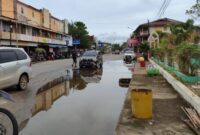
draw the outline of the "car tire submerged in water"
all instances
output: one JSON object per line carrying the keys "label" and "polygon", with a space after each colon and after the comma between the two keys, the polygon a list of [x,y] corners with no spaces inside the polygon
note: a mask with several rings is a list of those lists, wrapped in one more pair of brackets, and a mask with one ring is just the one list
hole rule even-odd
{"label": "car tire submerged in water", "polygon": [[23,74],[23,76],[22,74],[19,80],[18,87],[20,90],[25,90],[27,87],[28,83],[28,79],[27,75]]}
{"label": "car tire submerged in water", "polygon": [[[2,115],[6,115],[4,116],[8,117],[12,124],[13,132],[12,131],[13,135],[18,135],[18,125],[17,121],[11,112],[3,108],[0,108],[0,117]],[[1,121],[0,123],[0,126],[2,126],[0,131],[0,134],[2,135],[6,135],[6,131],[7,131],[6,127],[3,126],[5,125],[1,125]]]}

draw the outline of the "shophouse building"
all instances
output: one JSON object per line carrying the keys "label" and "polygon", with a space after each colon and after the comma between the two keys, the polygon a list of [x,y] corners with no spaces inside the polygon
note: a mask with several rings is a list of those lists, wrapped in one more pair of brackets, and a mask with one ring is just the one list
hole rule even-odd
{"label": "shophouse building", "polygon": [[43,48],[48,52],[56,51],[57,50],[61,48],[66,48],[67,46],[66,42],[67,43],[66,39],[68,33],[68,23],[67,19],[61,20],[55,17],[50,13],[48,9],[38,9],[32,6],[22,2],[18,0],[0,0],[0,46],[12,46],[21,47],[25,49],[28,53],[35,50],[38,47]]}

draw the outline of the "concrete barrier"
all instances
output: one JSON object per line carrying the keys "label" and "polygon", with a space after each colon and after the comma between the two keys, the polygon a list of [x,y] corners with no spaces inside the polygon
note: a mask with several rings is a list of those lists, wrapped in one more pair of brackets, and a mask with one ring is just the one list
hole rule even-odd
{"label": "concrete barrier", "polygon": [[151,59],[149,61],[153,64],[157,66],[160,71],[160,72],[163,76],[173,87],[182,97],[196,109],[199,114],[200,112],[200,97],[198,96],[182,83],[179,81],[169,73],[160,66],[155,62]]}

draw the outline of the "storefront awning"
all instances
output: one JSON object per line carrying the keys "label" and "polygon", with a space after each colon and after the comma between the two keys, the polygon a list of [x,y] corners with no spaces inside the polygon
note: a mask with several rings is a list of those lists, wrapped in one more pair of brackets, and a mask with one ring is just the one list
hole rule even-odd
{"label": "storefront awning", "polygon": [[[37,43],[33,43],[23,42],[19,41],[18,44],[16,41],[12,41],[12,46],[26,47],[36,47],[39,45]],[[1,45],[6,46],[10,46],[10,41],[3,41],[2,39],[1,44]]]}

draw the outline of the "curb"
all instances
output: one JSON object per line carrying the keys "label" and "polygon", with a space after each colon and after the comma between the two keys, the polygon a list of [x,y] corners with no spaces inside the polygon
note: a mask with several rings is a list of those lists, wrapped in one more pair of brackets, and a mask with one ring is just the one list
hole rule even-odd
{"label": "curb", "polygon": [[166,71],[164,69],[151,59],[148,60],[153,64],[157,66],[160,71],[160,72],[163,76],[173,87],[182,97],[196,109],[199,114],[200,112],[200,97],[199,97],[187,87],[179,81],[169,73]]}

